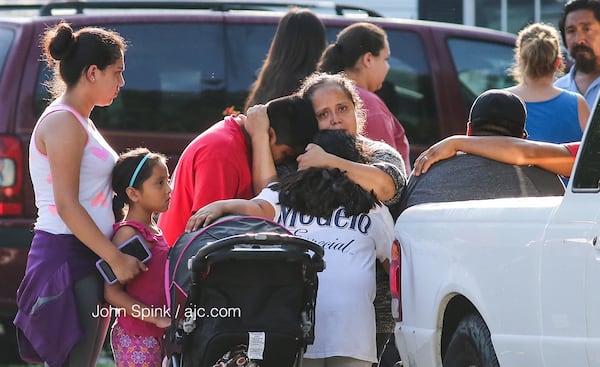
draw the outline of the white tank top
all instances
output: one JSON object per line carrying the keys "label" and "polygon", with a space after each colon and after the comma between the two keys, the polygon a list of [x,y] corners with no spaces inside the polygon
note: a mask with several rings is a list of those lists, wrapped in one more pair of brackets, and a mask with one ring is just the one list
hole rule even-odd
{"label": "white tank top", "polygon": [[47,155],[41,153],[35,143],[35,138],[38,126],[43,122],[46,116],[57,111],[69,111],[76,117],[87,133],[88,137],[84,150],[80,169],[79,190],[79,201],[104,234],[108,237],[112,234],[112,227],[114,220],[112,205],[113,191],[111,185],[111,179],[112,171],[118,155],[108,144],[97,130],[92,122],[82,117],[76,110],[69,106],[60,104],[55,104],[48,106],[39,119],[33,131],[29,147],[29,169],[35,195],[35,202],[38,209],[38,217],[34,228],[55,234],[73,234],[57,212],[53,190],[53,182]]}

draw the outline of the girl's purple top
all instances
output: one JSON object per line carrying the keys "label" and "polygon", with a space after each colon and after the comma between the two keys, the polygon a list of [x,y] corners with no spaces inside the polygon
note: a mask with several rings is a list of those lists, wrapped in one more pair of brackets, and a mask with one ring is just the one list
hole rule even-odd
{"label": "girl's purple top", "polygon": [[17,304],[18,310],[14,323],[17,327],[19,350],[22,358],[28,362],[37,363],[46,362],[50,367],[61,366],[66,361],[71,350],[84,333],[79,317],[92,317],[92,315],[78,315],[74,290],[74,284],[79,280],[93,273],[98,277],[97,297],[100,301],[102,294],[102,279],[94,266],[99,257],[73,235],[69,234],[53,234],[36,229],[29,253],[25,275],[17,291]]}

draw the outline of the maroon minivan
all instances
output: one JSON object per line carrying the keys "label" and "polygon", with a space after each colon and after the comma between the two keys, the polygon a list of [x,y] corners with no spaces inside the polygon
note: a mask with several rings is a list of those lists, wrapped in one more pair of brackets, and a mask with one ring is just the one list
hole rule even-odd
{"label": "maroon minivan", "polygon": [[[182,9],[165,9],[167,2],[153,2],[160,10],[139,9],[147,2],[89,2],[53,3],[43,8],[42,14],[20,17],[0,6],[0,161],[2,165],[0,184],[0,364],[14,349],[12,319],[15,313],[15,292],[23,274],[32,234],[31,228],[36,216],[32,187],[29,179],[27,149],[34,124],[47,103],[49,97],[42,84],[51,74],[40,60],[39,37],[47,26],[64,19],[76,27],[95,25],[115,29],[130,42],[126,57],[125,85],[120,95],[109,108],[95,108],[92,118],[112,146],[119,152],[131,147],[142,146],[168,154],[173,169],[180,153],[193,138],[222,117],[225,109],[231,106],[240,110],[267,52],[277,24],[283,12],[248,3],[214,3],[220,6],[211,7],[209,2],[176,2]],[[485,90],[513,85],[513,81],[506,71],[513,59],[514,35],[480,28],[413,20],[335,15],[321,14],[330,43],[342,28],[356,21],[368,21],[382,26],[387,32],[392,53],[389,72],[380,95],[404,127],[411,145],[413,158],[426,147],[446,136],[464,132],[469,109],[476,96]],[[10,343],[2,342],[3,334]]]}

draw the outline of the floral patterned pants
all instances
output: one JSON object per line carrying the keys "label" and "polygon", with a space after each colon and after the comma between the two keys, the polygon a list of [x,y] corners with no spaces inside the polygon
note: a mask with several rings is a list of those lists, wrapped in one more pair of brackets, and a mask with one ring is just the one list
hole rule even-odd
{"label": "floral patterned pants", "polygon": [[162,367],[163,353],[162,343],[159,338],[152,336],[129,335],[122,327],[117,324],[113,326],[111,333],[111,345],[116,367]]}

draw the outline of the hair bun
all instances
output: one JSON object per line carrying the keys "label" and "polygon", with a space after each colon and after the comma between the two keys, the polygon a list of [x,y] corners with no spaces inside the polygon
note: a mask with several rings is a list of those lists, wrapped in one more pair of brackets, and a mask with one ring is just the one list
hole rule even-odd
{"label": "hair bun", "polygon": [[73,33],[73,29],[67,24],[64,23],[59,25],[56,31],[55,35],[51,41],[49,46],[49,50],[50,56],[56,60],[63,60],[70,52],[73,48],[75,44],[75,38]]}

